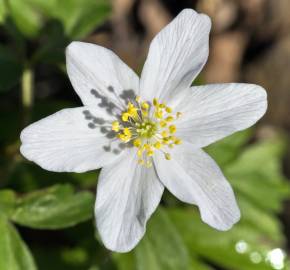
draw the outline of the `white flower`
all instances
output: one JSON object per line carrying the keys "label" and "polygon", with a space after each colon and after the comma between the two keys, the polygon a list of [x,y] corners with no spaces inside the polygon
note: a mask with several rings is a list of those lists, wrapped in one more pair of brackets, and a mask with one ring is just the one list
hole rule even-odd
{"label": "white flower", "polygon": [[99,178],[95,211],[97,227],[105,246],[114,251],[125,252],[134,248],[144,234],[147,221],[159,204],[165,187],[183,202],[198,205],[202,220],[218,230],[228,230],[240,219],[240,213],[232,189],[217,165],[201,148],[235,132],[249,127],[262,117],[267,107],[266,91],[259,86],[251,84],[217,84],[191,87],[192,83],[206,62],[208,55],[208,45],[211,23],[209,18],[192,10],[185,9],[153,39],[145,65],[140,78],[110,50],[88,43],[74,42],[69,45],[66,52],[68,74],[75,90],[83,102],[83,107],[62,110],[27,127],[21,134],[21,153],[27,158],[47,170],[58,172],[83,172],[103,167]]}

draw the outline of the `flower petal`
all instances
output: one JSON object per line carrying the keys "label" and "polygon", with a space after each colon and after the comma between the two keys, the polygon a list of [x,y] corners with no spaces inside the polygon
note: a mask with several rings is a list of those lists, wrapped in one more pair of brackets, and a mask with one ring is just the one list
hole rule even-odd
{"label": "flower petal", "polygon": [[164,185],[178,198],[183,201],[188,203],[197,204],[200,210],[202,220],[214,228],[221,230],[227,230],[231,228],[233,224],[239,220],[240,216],[240,212],[236,202],[234,194],[232,189],[215,162],[204,152],[200,149],[195,149],[190,143],[184,143],[172,150],[172,160],[165,160],[162,153],[156,153],[154,160],[156,167],[157,173]]}
{"label": "flower petal", "polygon": [[82,172],[99,168],[113,161],[120,156],[122,150],[116,142],[112,142],[112,134],[111,129],[106,127],[111,116],[108,116],[105,110],[101,110],[97,108],[80,107],[72,109],[64,109],[29,126],[23,130],[20,137],[22,142],[20,150],[23,156],[39,165],[43,168],[47,170],[59,172]]}
{"label": "flower petal", "polygon": [[238,84],[232,83],[230,84],[215,84],[203,86],[193,87],[183,96],[180,102],[175,109],[182,112],[183,115],[177,123],[177,131],[176,135],[192,143],[197,147],[204,147],[235,132],[248,128],[257,122],[264,114],[267,108],[267,95],[265,90],[260,86],[252,84]]}
{"label": "flower petal", "polygon": [[209,32],[211,27],[211,23],[209,17],[203,14],[199,14],[190,9],[185,9],[154,38],[150,46],[149,53],[142,72],[140,86],[141,96],[149,101],[154,97],[159,98],[163,101],[167,102],[179,92],[187,89],[203,67],[207,60],[208,54]]}
{"label": "flower petal", "polygon": [[90,105],[95,106],[105,102],[111,102],[120,107],[122,107],[125,101],[139,91],[139,78],[122,60],[111,51],[100,46],[88,43],[78,42],[73,42],[66,48],[66,57],[67,71],[74,89],[80,97],[84,105]]}
{"label": "flower petal", "polygon": [[108,249],[119,252],[126,252],[134,248],[143,236],[145,232],[146,223],[160,202],[164,188],[157,176],[154,168],[147,169],[143,166],[137,164],[136,150],[130,149],[127,154],[109,166],[102,169],[99,179],[95,211],[97,227],[103,242]]}

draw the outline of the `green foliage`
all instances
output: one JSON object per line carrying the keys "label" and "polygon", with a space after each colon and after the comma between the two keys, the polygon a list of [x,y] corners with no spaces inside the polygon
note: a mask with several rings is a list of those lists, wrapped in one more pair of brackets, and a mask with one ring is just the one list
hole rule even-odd
{"label": "green foliage", "polygon": [[37,270],[35,265],[34,260],[28,248],[21,238],[17,231],[12,224],[10,224],[0,213],[0,269],[7,270],[22,270],[26,269],[33,270]]}
{"label": "green foliage", "polygon": [[64,50],[70,41],[82,39],[92,32],[107,19],[110,9],[110,3],[105,0],[64,0],[66,1],[52,0],[48,1],[42,0],[0,0],[0,32],[3,28],[5,32],[4,46],[0,45],[0,91],[8,90],[15,86],[20,80],[22,71],[24,67],[29,67],[33,71],[39,63],[55,64],[63,69],[64,65]]}
{"label": "green foliage", "polygon": [[20,198],[16,202],[16,206],[11,218],[14,222],[28,227],[42,229],[58,229],[73,226],[92,217],[94,198],[90,192],[82,192],[74,193],[73,188],[68,185],[60,185],[32,193]]}
{"label": "green foliage", "polygon": [[92,31],[94,28],[106,18],[110,9],[107,1],[103,0],[93,1],[95,0],[69,0],[63,1],[53,0],[49,1],[37,0],[15,0],[11,1],[8,1],[8,9],[13,20],[22,34],[28,38],[36,38],[45,24],[49,20],[56,20],[62,25],[65,34],[70,37],[77,39],[82,38]]}
{"label": "green foliage", "polygon": [[138,246],[135,251],[136,257],[136,268],[139,270],[145,270],[147,269],[158,270],[169,269],[167,270],[184,269],[188,269],[189,265],[189,255],[187,250],[182,240],[175,227],[171,222],[166,212],[160,209],[155,215],[150,224],[150,228],[147,232],[144,238]]}

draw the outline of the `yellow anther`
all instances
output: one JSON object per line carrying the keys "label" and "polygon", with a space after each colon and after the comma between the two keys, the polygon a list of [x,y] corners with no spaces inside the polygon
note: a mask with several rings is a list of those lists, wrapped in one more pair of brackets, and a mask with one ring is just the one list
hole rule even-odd
{"label": "yellow anther", "polygon": [[168,153],[164,153],[165,159],[167,160],[171,160],[171,155]]}
{"label": "yellow anther", "polygon": [[155,97],[153,100],[153,104],[154,106],[158,106],[159,104],[157,99]]}
{"label": "yellow anther", "polygon": [[181,117],[182,115],[182,113],[181,112],[177,112],[176,115],[177,119]]}
{"label": "yellow anther", "polygon": [[120,126],[118,121],[114,121],[113,123],[112,121],[112,130],[116,132],[118,132],[120,130]]}
{"label": "yellow anther", "polygon": [[138,157],[141,157],[143,153],[143,149],[141,148],[139,148],[137,152]]}
{"label": "yellow anther", "polygon": [[142,102],[142,105],[141,105],[143,109],[148,110],[149,108],[149,104],[146,102]]}
{"label": "yellow anther", "polygon": [[135,101],[139,103],[141,101],[141,97],[140,96],[136,96],[135,100],[137,100]]}
{"label": "yellow anther", "polygon": [[164,138],[168,137],[168,135],[167,131],[162,131],[161,134],[162,137]]}
{"label": "yellow anther", "polygon": [[163,111],[159,109],[155,111],[154,115],[155,117],[160,119],[163,118]]}
{"label": "yellow anther", "polygon": [[167,113],[171,113],[172,111],[173,110],[169,107],[165,107],[167,108],[165,109]]}
{"label": "yellow anther", "polygon": [[144,148],[146,151],[150,151],[151,150],[151,146],[148,144],[144,144]]}
{"label": "yellow anther", "polygon": [[163,138],[162,143],[167,145],[168,143],[169,145],[169,140],[167,138]]}
{"label": "yellow anther", "polygon": [[135,116],[137,113],[137,109],[130,101],[128,105],[128,109],[127,113],[131,116]]}
{"label": "yellow anther", "polygon": [[124,128],[123,132],[126,136],[131,137],[132,134],[129,128]]}
{"label": "yellow anther", "polygon": [[144,165],[144,160],[140,159],[139,158],[138,162],[140,165]]}
{"label": "yellow anther", "polygon": [[165,126],[166,128],[167,122],[163,120],[159,122],[159,125],[164,128]]}
{"label": "yellow anther", "polygon": [[131,138],[124,134],[118,134],[118,138],[124,142],[128,142],[130,139]]}
{"label": "yellow anther", "polygon": [[166,106],[162,103],[158,105],[160,106],[159,107],[162,109],[164,109]]}
{"label": "yellow anther", "polygon": [[165,120],[168,122],[172,122],[174,119],[174,117],[172,116],[168,116],[168,118],[167,116]]}
{"label": "yellow anther", "polygon": [[174,125],[170,125],[172,126],[168,126],[170,127],[168,128],[170,133],[172,133],[172,134],[176,132],[176,126]]}
{"label": "yellow anther", "polygon": [[148,111],[144,110],[142,110],[142,115],[144,116],[148,116]]}
{"label": "yellow anther", "polygon": [[122,113],[122,121],[127,122],[130,116],[131,115],[127,112],[123,112],[125,113]]}
{"label": "yellow anther", "polygon": [[152,156],[154,154],[154,150],[152,149],[148,151],[147,150],[147,155],[150,156]]}
{"label": "yellow anther", "polygon": [[182,143],[182,140],[178,138],[176,138],[174,142],[174,144],[179,145]]}
{"label": "yellow anther", "polygon": [[162,145],[159,141],[155,143],[154,146],[156,149],[160,149],[162,146]]}
{"label": "yellow anther", "polygon": [[136,139],[133,141],[133,145],[138,148],[140,147],[142,143],[140,139]]}

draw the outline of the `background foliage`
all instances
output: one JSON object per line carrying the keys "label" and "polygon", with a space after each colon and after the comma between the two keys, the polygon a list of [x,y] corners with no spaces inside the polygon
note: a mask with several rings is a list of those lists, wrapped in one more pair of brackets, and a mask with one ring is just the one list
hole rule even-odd
{"label": "background foliage", "polygon": [[162,200],[162,204],[149,222],[146,236],[132,252],[125,254],[111,253],[103,247],[95,230],[93,215],[93,209],[98,171],[83,174],[53,173],[45,171],[23,159],[19,153],[19,132],[27,124],[65,107],[77,105],[79,101],[74,95],[65,73],[64,49],[71,40],[77,40],[86,38],[97,29],[105,25],[111,13],[110,3],[105,0],[68,0],[64,1],[24,0],[0,0],[0,122],[1,126],[0,139],[0,270],[50,270],[81,269],[96,270],[106,269],[135,270],[196,270],[227,269],[250,270],[285,269],[289,267],[286,245],[287,241],[279,215],[283,212],[283,202],[290,197],[290,188],[288,179],[283,175],[282,162],[287,146],[287,139],[281,132],[258,140],[254,129],[238,133],[211,146],[206,149],[218,163],[234,188],[242,213],[242,220],[229,232],[219,232],[202,223],[197,208],[180,203],[173,196],[166,192]]}

